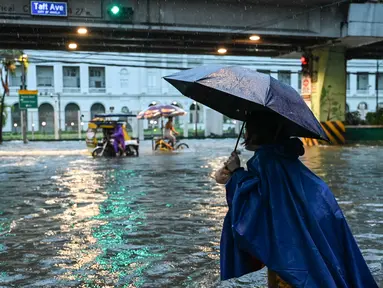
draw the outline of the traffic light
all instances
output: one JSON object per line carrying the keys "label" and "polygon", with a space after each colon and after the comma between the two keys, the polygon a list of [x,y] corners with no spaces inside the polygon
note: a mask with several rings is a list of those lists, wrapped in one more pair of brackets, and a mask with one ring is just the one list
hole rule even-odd
{"label": "traffic light", "polygon": [[310,64],[310,59],[309,55],[306,54],[302,56],[301,59],[302,74],[305,75],[309,75],[311,74],[310,67],[311,69]]}
{"label": "traffic light", "polygon": [[112,19],[123,21],[131,21],[133,14],[133,8],[131,7],[127,7],[120,4],[112,4],[108,6],[107,11],[108,14],[111,20]]}
{"label": "traffic light", "polygon": [[110,12],[111,14],[117,16],[118,16],[118,15],[121,11],[120,7],[117,5],[113,5],[112,7],[111,5]]}

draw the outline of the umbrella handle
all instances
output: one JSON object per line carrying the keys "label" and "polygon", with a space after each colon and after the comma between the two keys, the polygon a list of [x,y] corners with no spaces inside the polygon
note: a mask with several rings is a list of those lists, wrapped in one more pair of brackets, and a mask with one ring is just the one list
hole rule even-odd
{"label": "umbrella handle", "polygon": [[238,137],[237,140],[234,151],[232,152],[236,152],[238,147],[239,142],[243,132],[245,124],[245,120],[243,123]]}

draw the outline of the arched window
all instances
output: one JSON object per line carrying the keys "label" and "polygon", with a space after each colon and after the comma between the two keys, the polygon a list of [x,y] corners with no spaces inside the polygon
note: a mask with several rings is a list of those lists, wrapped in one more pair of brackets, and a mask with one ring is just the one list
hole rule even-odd
{"label": "arched window", "polygon": [[68,131],[77,131],[79,123],[78,122],[78,116],[80,109],[78,105],[74,103],[70,103],[66,105],[65,110],[65,129]]}
{"label": "arched window", "polygon": [[125,89],[129,87],[129,73],[128,69],[124,68],[123,67],[120,71],[120,88],[121,88]]}
{"label": "arched window", "polygon": [[38,110],[39,124],[38,122],[39,128],[39,130],[45,132],[53,132],[54,130],[54,109],[52,105],[48,103],[44,103],[39,106]]}
{"label": "arched window", "polygon": [[99,103],[94,103],[91,107],[91,119],[93,119],[94,118],[96,114],[104,114],[106,110],[105,111],[105,106],[103,104]]}
{"label": "arched window", "polygon": [[173,101],[171,104],[171,105],[176,106],[182,109],[183,109],[183,105],[177,101]]}
{"label": "arched window", "polygon": [[148,106],[149,107],[160,104],[160,103],[156,101],[152,101]]}
{"label": "arched window", "polygon": [[200,105],[196,104],[192,103],[189,108],[190,112],[190,123],[201,123],[201,112]]}

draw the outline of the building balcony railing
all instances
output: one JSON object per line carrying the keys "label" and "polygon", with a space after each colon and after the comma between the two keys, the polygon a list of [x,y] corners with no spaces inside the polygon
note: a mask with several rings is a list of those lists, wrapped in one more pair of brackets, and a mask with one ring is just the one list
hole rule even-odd
{"label": "building balcony railing", "polygon": [[161,93],[161,87],[151,86],[153,87],[148,87],[147,90],[148,93]]}
{"label": "building balcony railing", "polygon": [[19,89],[20,91],[20,86],[13,86],[9,87],[9,89],[10,93],[18,93]]}
{"label": "building balcony railing", "polygon": [[368,95],[369,94],[369,90],[367,89],[359,89],[361,90],[357,90],[356,93],[358,95]]}
{"label": "building balcony railing", "polygon": [[55,86],[52,84],[54,83],[53,81],[53,77],[37,77],[37,86],[40,87],[51,87]]}
{"label": "building balcony railing", "polygon": [[39,87],[38,85],[37,89],[39,94],[47,95],[51,93],[54,93],[55,91],[54,87]]}
{"label": "building balcony railing", "polygon": [[106,93],[106,88],[94,88],[90,87],[89,89],[89,93]]}
{"label": "building balcony railing", "polygon": [[81,92],[81,88],[77,87],[63,87],[63,93],[73,94],[75,93],[79,93]]}

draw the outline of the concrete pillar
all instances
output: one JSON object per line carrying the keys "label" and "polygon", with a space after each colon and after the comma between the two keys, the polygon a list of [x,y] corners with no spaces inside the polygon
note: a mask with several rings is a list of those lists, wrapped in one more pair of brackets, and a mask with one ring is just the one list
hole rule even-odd
{"label": "concrete pillar", "polygon": [[187,114],[186,116],[182,117],[183,121],[183,136],[186,138],[188,138],[189,124],[189,118]]}
{"label": "concrete pillar", "polygon": [[311,108],[316,117],[321,121],[333,121],[337,120],[344,121],[345,117],[346,97],[346,64],[345,49],[341,47],[331,47],[329,48],[322,48],[313,50],[312,52],[314,59],[312,60],[313,68],[313,73],[317,75],[317,77],[313,77],[312,86]]}

